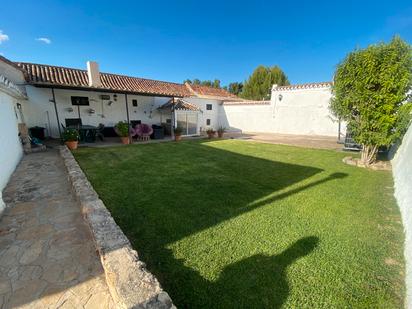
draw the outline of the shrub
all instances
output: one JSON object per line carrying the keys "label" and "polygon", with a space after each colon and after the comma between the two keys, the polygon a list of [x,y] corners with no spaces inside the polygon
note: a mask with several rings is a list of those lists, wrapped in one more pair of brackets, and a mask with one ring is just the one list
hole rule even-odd
{"label": "shrub", "polygon": [[182,135],[183,129],[181,127],[177,127],[175,128],[174,129],[174,134],[178,136]]}
{"label": "shrub", "polygon": [[78,131],[75,129],[71,128],[66,128],[62,134],[62,137],[65,142],[70,141],[78,141],[80,137]]}
{"label": "shrub", "polygon": [[129,133],[129,125],[128,123],[124,121],[119,121],[115,126],[115,132],[121,137],[128,137]]}
{"label": "shrub", "polygon": [[412,49],[408,44],[398,37],[394,37],[389,44],[382,43],[370,46],[365,49],[356,50],[348,55],[344,61],[338,65],[335,75],[333,89],[333,97],[331,103],[331,109],[335,115],[346,121],[355,141],[362,145],[361,161],[367,165],[373,163],[376,159],[379,146],[389,146],[402,136],[408,126],[410,115],[408,110],[410,110],[407,93],[411,89],[412,81]]}

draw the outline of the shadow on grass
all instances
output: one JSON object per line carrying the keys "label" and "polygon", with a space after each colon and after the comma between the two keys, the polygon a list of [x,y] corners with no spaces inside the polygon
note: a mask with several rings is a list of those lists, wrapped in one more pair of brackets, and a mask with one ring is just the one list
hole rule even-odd
{"label": "shadow on grass", "polygon": [[[171,296],[177,306],[186,308],[211,307],[279,307],[287,297],[289,288],[285,275],[285,269],[297,259],[310,253],[316,246],[319,240],[315,237],[303,238],[292,245],[284,252],[274,256],[254,255],[242,261],[226,266],[216,282],[210,282],[191,268],[184,265],[184,261],[177,259],[167,246],[184,238],[250,211],[265,204],[279,200],[330,180],[342,178],[346,174],[333,174],[322,179],[273,196],[276,192],[312,177],[324,170],[314,167],[268,160],[211,147],[198,142],[187,142],[100,149],[77,151],[76,157],[113,216],[148,266]],[[210,249],[224,251],[226,247]],[[259,202],[254,202],[268,196],[272,196]]]}
{"label": "shadow on grass", "polygon": [[217,281],[213,282],[207,280],[192,269],[183,265],[182,261],[171,259],[168,266],[178,278],[180,283],[184,282],[188,285],[180,285],[180,289],[173,289],[172,298],[180,308],[280,308],[288,297],[291,288],[287,279],[287,268],[297,261],[297,260],[310,254],[319,244],[319,238],[314,236],[302,238],[292,244],[285,250],[279,254],[271,256],[260,254],[254,255],[242,260],[229,265],[222,271]]}
{"label": "shadow on grass", "polygon": [[314,236],[302,238],[294,243],[288,248],[279,254],[271,256],[261,255],[255,255],[230,265],[224,269],[218,281],[212,285],[213,294],[209,295],[208,299],[212,299],[216,292],[220,295],[225,295],[224,302],[218,304],[223,308],[237,307],[250,308],[280,308],[289,295],[290,288],[287,280],[286,269],[299,259],[311,253],[318,245],[319,239]]}

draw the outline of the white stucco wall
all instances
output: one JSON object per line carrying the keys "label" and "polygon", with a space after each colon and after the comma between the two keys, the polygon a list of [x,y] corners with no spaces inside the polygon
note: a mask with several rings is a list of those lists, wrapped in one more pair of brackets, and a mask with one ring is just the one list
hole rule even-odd
{"label": "white stucco wall", "polygon": [[[222,110],[221,100],[208,99],[204,98],[199,98],[192,97],[188,98],[185,98],[185,100],[199,107],[202,111],[199,115],[199,131],[203,131],[209,127],[217,130],[220,125],[221,125],[219,116]],[[212,110],[207,110],[206,107],[207,104],[212,104]],[[207,125],[207,119],[210,119],[210,125]]]}
{"label": "white stucco wall", "polygon": [[[284,91],[273,89],[271,102],[274,107],[273,121],[274,127],[274,132],[289,134],[317,135],[330,136],[337,136],[338,132],[338,120],[331,113],[329,109],[330,100],[332,96],[330,87],[325,87],[321,88],[289,90]],[[279,100],[279,95],[282,95],[282,100]]]}
{"label": "white stucco wall", "polygon": [[8,80],[9,80],[15,84],[19,85],[24,83],[24,76],[22,72],[15,67],[5,62],[1,61],[0,62],[0,74],[6,76]]}
{"label": "white stucco wall", "polygon": [[[22,72],[13,66],[0,60],[0,146],[0,214],[4,208],[4,203],[2,199],[2,191],[6,185],[11,175],[22,157],[23,150],[18,133],[18,123],[24,122],[25,109],[27,105],[25,98],[25,91],[24,87],[19,85],[24,84],[24,78]],[[17,107],[18,102],[20,105],[20,111]]]}
{"label": "white stucco wall", "polygon": [[[89,98],[90,106],[80,106],[80,115],[83,124],[92,125],[97,126],[100,122],[108,126],[113,126],[119,121],[124,121],[127,119],[125,99],[125,94],[117,94],[117,100],[114,101],[114,93],[104,93],[89,91],[83,91],[60,89],[55,89],[55,93],[60,123],[65,124],[65,118],[78,118],[79,114],[77,106],[73,106],[71,102],[71,96],[85,96]],[[59,137],[56,115],[53,103],[49,101],[52,97],[51,89],[26,86],[27,92],[29,99],[27,108],[29,117],[26,120],[29,127],[36,126],[41,126],[47,128],[47,135],[57,138]],[[165,103],[169,98],[145,96],[128,95],[128,107],[130,120],[140,120],[144,123],[150,124],[160,124],[161,118],[161,114],[156,108]],[[110,95],[110,100],[101,100],[100,94]],[[132,104],[133,99],[137,100],[138,106],[134,107]],[[90,114],[89,109],[93,109],[96,113]],[[113,101],[110,106],[109,101]],[[72,112],[68,111],[71,107]]]}
{"label": "white stucco wall", "polygon": [[[331,113],[329,109],[329,105],[331,97],[331,92],[330,87],[321,87],[323,88],[297,89],[279,90],[275,88],[272,92],[270,104],[253,104],[223,105],[223,111],[220,116],[220,122],[233,129],[238,129],[247,132],[278,133],[308,135],[338,136],[338,130],[339,124],[337,120]],[[283,97],[279,101],[279,95]],[[342,126],[342,132],[344,132],[344,126]]]}
{"label": "white stucco wall", "polygon": [[219,122],[225,127],[232,131],[255,132],[273,132],[273,120],[272,115],[273,107],[270,105],[252,105],[241,104],[237,105],[223,105],[222,110],[219,116]]}
{"label": "white stucco wall", "polygon": [[395,155],[392,161],[392,168],[395,190],[395,197],[401,212],[403,224],[405,232],[405,240],[404,251],[406,263],[406,285],[407,289],[406,302],[406,308],[412,308],[412,125],[411,125]]}
{"label": "white stucco wall", "polygon": [[20,122],[19,115],[15,105],[20,101],[0,90],[0,167],[0,213],[4,210],[4,205],[1,192],[5,187],[11,175],[15,169],[22,156],[22,148],[18,134],[18,122]]}

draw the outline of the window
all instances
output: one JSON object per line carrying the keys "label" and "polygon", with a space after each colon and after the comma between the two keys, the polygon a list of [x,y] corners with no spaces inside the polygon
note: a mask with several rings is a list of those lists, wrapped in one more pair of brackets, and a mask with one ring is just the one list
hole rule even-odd
{"label": "window", "polygon": [[133,107],[137,107],[138,106],[137,99],[133,99],[132,102]]}
{"label": "window", "polygon": [[88,97],[72,96],[71,99],[72,105],[81,106],[89,106],[89,99]]}
{"label": "window", "polygon": [[212,104],[206,104],[206,110],[212,110]]}
{"label": "window", "polygon": [[206,125],[209,125],[207,126],[211,125],[211,120],[210,119],[206,119]]}

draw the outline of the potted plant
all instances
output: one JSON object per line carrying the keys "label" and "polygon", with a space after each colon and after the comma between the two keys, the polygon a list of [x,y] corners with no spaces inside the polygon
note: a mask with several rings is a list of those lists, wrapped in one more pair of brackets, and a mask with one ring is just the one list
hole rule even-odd
{"label": "potted plant", "polygon": [[124,121],[119,121],[115,126],[115,131],[120,137],[123,145],[124,144],[130,144],[129,131],[129,125],[128,123]]}
{"label": "potted plant", "polygon": [[219,139],[220,137],[221,139],[226,131],[226,128],[222,126],[220,126],[217,131]]}
{"label": "potted plant", "polygon": [[78,146],[79,134],[77,130],[72,128],[66,128],[62,134],[63,139],[65,143],[70,150],[74,150],[77,149]]}
{"label": "potted plant", "polygon": [[180,141],[182,138],[182,131],[183,131],[181,127],[177,127],[173,129],[175,130],[174,131],[175,141]]}
{"label": "potted plant", "polygon": [[215,132],[213,128],[208,128],[206,131],[207,134],[209,139],[213,138],[215,136],[216,130]]}

